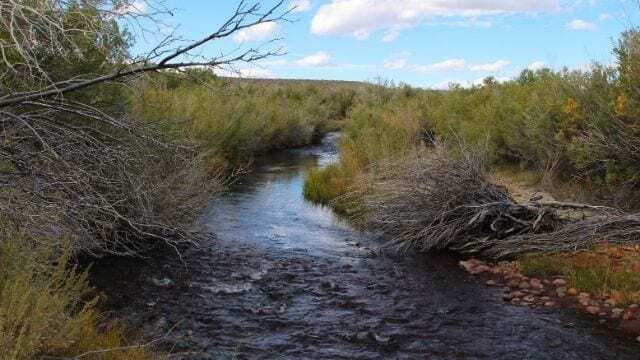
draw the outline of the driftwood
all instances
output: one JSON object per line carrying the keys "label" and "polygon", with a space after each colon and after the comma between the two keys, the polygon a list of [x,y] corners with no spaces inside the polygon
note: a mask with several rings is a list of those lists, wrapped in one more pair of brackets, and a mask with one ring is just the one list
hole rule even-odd
{"label": "driftwood", "polygon": [[390,239],[386,247],[402,251],[413,249],[422,252],[447,249],[494,259],[512,258],[526,253],[586,249],[601,241],[616,243],[636,242],[640,240],[640,215],[626,215],[617,210],[602,206],[551,201],[533,201],[518,203],[509,196],[507,189],[489,182],[484,173],[481,159],[470,154],[454,157],[446,149],[439,147],[410,161],[380,166],[384,170],[370,177],[349,196],[360,199],[364,204],[362,220],[365,225],[381,231]]}

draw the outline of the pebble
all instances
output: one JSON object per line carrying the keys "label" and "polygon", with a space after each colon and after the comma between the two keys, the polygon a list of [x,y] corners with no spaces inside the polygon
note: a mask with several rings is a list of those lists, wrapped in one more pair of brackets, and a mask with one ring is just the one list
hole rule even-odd
{"label": "pebble", "polygon": [[531,279],[530,284],[533,289],[540,290],[544,289],[544,286],[540,280],[533,278],[535,279]]}
{"label": "pebble", "polygon": [[524,281],[523,281],[519,283],[518,287],[521,289],[526,289],[530,288],[530,284],[528,282]]}
{"label": "pebble", "polygon": [[600,313],[600,308],[597,306],[589,306],[585,308],[586,312],[592,315],[596,315]]}

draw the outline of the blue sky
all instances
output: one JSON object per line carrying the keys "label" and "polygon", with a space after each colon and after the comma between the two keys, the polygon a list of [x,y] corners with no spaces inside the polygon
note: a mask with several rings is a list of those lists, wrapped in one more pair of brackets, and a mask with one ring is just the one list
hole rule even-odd
{"label": "blue sky", "polygon": [[[578,69],[587,68],[592,61],[613,63],[611,51],[619,34],[626,28],[639,24],[640,9],[634,0],[604,0],[293,0],[286,6],[298,6],[289,17],[296,20],[292,23],[270,24],[244,32],[233,38],[212,44],[203,50],[204,56],[241,47],[255,47],[274,37],[283,37],[279,44],[287,51],[285,56],[269,59],[256,66],[240,66],[235,69],[245,76],[285,78],[355,80],[372,80],[378,77],[422,87],[442,88],[451,81],[467,85],[489,76],[504,79],[516,76],[522,69],[545,67],[559,69],[565,66]],[[174,10],[174,16],[169,21],[179,34],[191,39],[198,38],[222,24],[238,3],[234,0],[192,1],[167,0],[165,5]],[[264,8],[274,1],[264,0]],[[142,41],[137,47],[138,51],[144,47]]]}

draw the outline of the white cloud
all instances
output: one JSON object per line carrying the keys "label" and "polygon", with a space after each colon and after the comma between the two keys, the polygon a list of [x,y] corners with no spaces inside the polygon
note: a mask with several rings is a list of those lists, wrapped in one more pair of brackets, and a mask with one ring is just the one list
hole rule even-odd
{"label": "white cloud", "polygon": [[243,43],[251,41],[259,41],[264,40],[271,39],[279,28],[278,24],[274,22],[264,22],[245,29],[241,30],[235,34],[233,38],[234,42],[239,43]]}
{"label": "white cloud", "polygon": [[531,13],[556,11],[560,9],[559,0],[468,0],[464,1],[456,0],[331,0],[331,2],[320,7],[313,19],[311,26],[311,33],[319,35],[351,35],[361,39],[367,38],[372,32],[382,29],[399,29],[414,26],[427,19],[437,17],[459,17],[471,19],[478,17],[512,13]]}
{"label": "white cloud", "polygon": [[440,62],[433,64],[427,66],[429,71],[439,71],[443,72],[450,71],[457,71],[464,70],[467,65],[466,60],[459,58],[457,59],[450,59]]}
{"label": "white cloud", "polygon": [[[491,63],[481,64],[469,64],[469,62],[462,58],[454,58],[435,63],[429,64],[415,65],[407,64],[406,57],[398,57],[389,59],[385,63],[385,67],[388,68],[393,65],[403,64],[403,67],[412,71],[422,73],[450,72],[459,71],[484,72],[498,72],[511,64],[511,61],[499,60]],[[405,63],[401,63],[403,59]]]}
{"label": "white cloud", "polygon": [[612,18],[612,16],[611,15],[607,13],[604,13],[599,16],[599,20],[603,22],[608,20]]}
{"label": "white cloud", "polygon": [[316,67],[325,66],[329,64],[331,57],[325,52],[321,51],[303,58],[295,62],[298,66],[309,67]]}
{"label": "white cloud", "polygon": [[510,61],[503,60],[499,60],[497,61],[492,63],[482,64],[473,65],[469,66],[469,70],[476,72],[494,72],[499,71],[511,64]]}
{"label": "white cloud", "polygon": [[411,53],[405,52],[398,54],[391,57],[384,61],[383,66],[385,69],[394,70],[400,70],[406,68],[408,65],[408,58],[410,54]]}
{"label": "white cloud", "polygon": [[[485,81],[486,77],[482,77],[484,78],[480,78],[473,80],[447,80],[428,87],[437,90],[448,90],[455,86],[460,86],[464,88],[469,88],[483,86]],[[493,77],[493,80],[498,83],[503,83],[511,80],[511,78],[505,77]]]}
{"label": "white cloud", "polygon": [[400,31],[398,30],[388,30],[383,36],[381,39],[382,42],[392,42],[396,40],[400,34]]}
{"label": "white cloud", "polygon": [[579,19],[577,19],[570,22],[566,25],[568,29],[572,30],[581,31],[588,31],[593,30],[596,28],[595,24]]}
{"label": "white cloud", "polygon": [[527,67],[530,71],[531,70],[535,71],[540,70],[546,67],[546,65],[544,62],[540,61],[535,61]]}
{"label": "white cloud", "polygon": [[311,9],[311,1],[309,0],[293,0],[291,3],[290,9],[294,12],[298,13],[307,11]]}

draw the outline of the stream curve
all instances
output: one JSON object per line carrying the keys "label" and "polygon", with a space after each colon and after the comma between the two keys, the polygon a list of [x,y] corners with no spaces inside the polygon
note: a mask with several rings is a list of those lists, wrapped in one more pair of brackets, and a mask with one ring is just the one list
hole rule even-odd
{"label": "stream curve", "polygon": [[106,307],[150,337],[165,335],[173,359],[554,359],[638,359],[639,346],[610,333],[608,329],[572,312],[518,307],[503,302],[499,290],[485,287],[480,279],[469,276],[457,267],[457,258],[446,254],[414,255],[401,259],[377,256],[370,251],[381,243],[377,236],[355,230],[326,208],[313,205],[303,199],[302,190],[305,170],[317,165],[323,166],[336,160],[336,134],[330,134],[320,145],[304,149],[285,151],[261,160],[256,164],[255,171],[225,195],[213,201],[200,220],[216,237],[199,248],[185,250],[182,263],[173,253],[161,254],[145,260],[106,259],[94,265],[90,281],[108,296]]}

